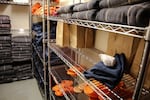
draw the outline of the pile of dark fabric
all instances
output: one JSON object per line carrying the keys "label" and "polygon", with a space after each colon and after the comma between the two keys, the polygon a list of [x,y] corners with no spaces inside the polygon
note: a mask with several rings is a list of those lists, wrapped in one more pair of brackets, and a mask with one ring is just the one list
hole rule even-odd
{"label": "pile of dark fabric", "polygon": [[84,3],[80,3],[68,6],[60,7],[57,12],[60,17],[67,18],[78,19],[87,20],[91,20],[103,22],[113,23],[126,25],[142,27],[145,27],[149,25],[150,13],[150,1],[148,0],[91,0],[88,2]]}
{"label": "pile of dark fabric", "polygon": [[0,15],[0,83],[9,82],[11,82],[13,80],[13,76],[14,72],[12,65],[11,48],[11,32],[10,34],[11,24],[10,17],[6,15]]}
{"label": "pile of dark fabric", "polygon": [[93,78],[101,82],[105,85],[109,87],[111,89],[113,89],[120,81],[123,75],[125,67],[125,60],[126,62],[125,55],[123,54],[117,54],[113,57],[115,57],[116,63],[114,66],[110,67],[107,66],[101,61],[96,64],[90,69],[84,72],[84,76],[87,78]]}
{"label": "pile of dark fabric", "polygon": [[[41,22],[37,22],[39,23],[35,23],[32,25],[32,29],[34,33],[34,34],[33,38],[34,37],[32,41],[33,41],[33,63],[35,76],[38,81],[39,86],[43,89],[44,89],[44,70],[43,63],[39,57],[40,54],[40,56],[43,60],[43,34],[45,35],[45,39],[47,39],[47,32],[43,33],[42,24]],[[63,60],[62,62],[61,60],[54,52],[53,53],[51,49],[50,52],[50,62],[51,66],[54,66],[63,64]],[[57,23],[55,21],[51,21],[50,24],[51,28],[50,33],[50,37],[51,39],[55,39],[56,37],[56,27]],[[47,67],[48,59],[48,48],[46,45],[45,49],[45,53],[44,56],[45,54],[46,65]]]}
{"label": "pile of dark fabric", "polygon": [[[20,80],[30,78],[32,77],[32,68],[31,63],[32,51],[31,44],[32,40],[31,42],[31,37],[28,35],[12,35],[12,55],[13,67],[15,72],[15,76],[16,80]],[[30,33],[25,33],[28,34]]]}

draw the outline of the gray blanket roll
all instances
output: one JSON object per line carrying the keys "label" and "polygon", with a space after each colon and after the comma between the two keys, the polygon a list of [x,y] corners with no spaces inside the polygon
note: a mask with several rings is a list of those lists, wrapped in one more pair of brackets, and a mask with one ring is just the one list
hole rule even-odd
{"label": "gray blanket roll", "polygon": [[99,4],[99,7],[102,8],[107,8],[120,6],[132,4],[138,3],[146,1],[149,1],[147,0],[101,0]]}
{"label": "gray blanket roll", "polygon": [[76,4],[66,6],[60,7],[57,11],[58,14],[66,13],[70,13],[74,10],[73,9],[74,6],[80,4],[78,3]]}
{"label": "gray blanket roll", "polygon": [[138,26],[143,27],[148,26],[150,17],[150,2],[146,2],[142,3],[133,5],[122,6],[114,8],[105,8],[99,11],[96,16],[96,20],[98,21],[107,22],[121,24],[125,24],[133,26]]}
{"label": "gray blanket roll", "polygon": [[72,17],[72,13],[65,13],[58,15],[63,18],[71,18]]}
{"label": "gray blanket roll", "polygon": [[84,11],[78,12],[74,12],[72,15],[73,20],[74,19],[78,19],[89,20],[95,20],[96,12],[97,14],[97,9],[93,9],[91,10]]}
{"label": "gray blanket roll", "polygon": [[78,12],[88,10],[94,9],[98,9],[99,7],[99,2],[102,0],[91,0],[88,2],[79,4],[74,6],[73,8],[73,12]]}

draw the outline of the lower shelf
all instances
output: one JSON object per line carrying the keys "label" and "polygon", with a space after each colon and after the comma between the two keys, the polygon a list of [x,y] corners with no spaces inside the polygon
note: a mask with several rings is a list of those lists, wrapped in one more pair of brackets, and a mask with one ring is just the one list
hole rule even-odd
{"label": "lower shelf", "polygon": [[[85,59],[89,61],[89,58],[92,64],[95,64],[93,63],[92,63],[94,59],[92,60],[89,56],[89,55],[87,56],[81,52],[77,50],[70,48],[68,48],[67,47],[67,51],[69,51],[69,50],[70,49],[70,51],[72,51],[74,52],[67,52],[66,52],[66,48],[63,48],[58,46],[54,44],[51,44],[50,47],[51,50],[55,52],[57,56],[61,58],[69,68],[73,68],[74,70],[77,74],[79,78],[80,78],[86,83],[91,86],[94,91],[99,95],[104,95],[104,98],[102,99],[111,100],[125,100],[132,99],[132,94],[134,90],[136,82],[136,81],[132,76],[128,74],[124,74],[122,80],[122,81],[125,85],[127,90],[129,89],[131,91],[131,95],[128,99],[126,98],[127,94],[122,94],[124,90],[122,90],[119,92],[115,90],[111,90],[108,88],[107,88],[110,93],[111,94],[107,95],[103,91],[93,84],[91,80],[87,80],[81,72],[80,72],[75,68],[73,67],[76,65],[78,66],[80,64],[74,57],[74,55],[81,56],[82,56],[84,60]],[[142,96],[141,98],[145,96],[150,94],[150,90],[144,89],[143,87],[142,92]],[[58,75],[61,76],[61,74]],[[85,68],[84,70],[86,70]],[[63,71],[62,73],[64,73]]]}

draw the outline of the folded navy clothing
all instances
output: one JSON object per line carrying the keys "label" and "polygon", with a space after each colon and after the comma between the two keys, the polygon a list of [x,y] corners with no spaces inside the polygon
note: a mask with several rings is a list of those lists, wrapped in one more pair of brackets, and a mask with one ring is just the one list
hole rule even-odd
{"label": "folded navy clothing", "polygon": [[97,13],[96,18],[95,20],[105,22],[120,24],[124,24],[134,26],[145,27],[149,25],[150,13],[150,2],[146,2],[142,3],[133,5],[122,6],[114,8],[106,8],[102,9]]}
{"label": "folded navy clothing", "polygon": [[98,10],[97,9],[94,9],[85,11],[78,12],[74,12],[72,15],[73,20],[74,19],[78,19],[91,20],[95,20],[95,16],[96,16]]}
{"label": "folded navy clothing", "polygon": [[116,63],[113,67],[109,67],[104,65],[103,62],[100,61],[100,62],[95,65],[90,69],[86,71],[83,73],[86,78],[94,78],[99,81],[106,85],[107,86],[111,89],[112,89],[118,84],[122,77],[124,72],[125,62],[125,58],[124,54],[117,54],[113,57],[115,57]]}
{"label": "folded navy clothing", "polygon": [[99,7],[99,2],[102,0],[91,0],[88,2],[79,4],[74,6],[73,8],[73,12],[77,12],[89,10],[94,9],[98,9]]}
{"label": "folded navy clothing", "polygon": [[147,0],[101,0],[99,3],[99,7],[102,8],[108,8],[120,6],[132,4],[141,3],[139,2],[149,1]]}

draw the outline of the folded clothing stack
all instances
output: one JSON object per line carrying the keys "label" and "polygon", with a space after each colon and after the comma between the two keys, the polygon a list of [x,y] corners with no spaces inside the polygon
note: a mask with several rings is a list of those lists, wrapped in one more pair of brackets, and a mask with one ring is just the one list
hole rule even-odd
{"label": "folded clothing stack", "polygon": [[90,0],[89,2],[77,4],[72,5],[68,6],[60,7],[57,11],[57,12],[60,17],[76,19],[91,20],[103,22],[113,23],[126,25],[142,27],[145,27],[149,25],[150,15],[150,1],[148,0]]}
{"label": "folded clothing stack", "polygon": [[[145,27],[149,25],[150,15],[150,1],[144,2],[142,1],[146,1],[146,0],[132,0],[136,2],[133,2],[129,3],[128,0],[111,0],[109,4],[106,3],[106,0],[102,0],[99,4],[100,7],[112,7],[110,8],[102,8],[97,14],[95,20],[105,22],[120,24],[128,25],[132,26]],[[139,1],[141,3],[138,3],[137,2]],[[122,1],[124,2],[121,2]],[[136,3],[136,4],[133,3]]]}
{"label": "folded clothing stack", "polygon": [[31,40],[30,36],[12,36],[12,57],[13,61],[17,61],[15,62],[20,61],[24,61],[32,59],[31,58],[31,52],[32,54],[31,50],[32,52],[31,45]]}
{"label": "folded clothing stack", "polygon": [[13,68],[11,64],[6,64],[8,65],[1,65],[0,68],[0,83],[12,82],[14,77],[14,72]]}
{"label": "folded clothing stack", "polygon": [[20,80],[30,78],[32,77],[32,69],[31,62],[32,52],[31,43],[32,41],[30,36],[28,35],[12,35],[12,55],[13,67],[15,72],[15,76],[16,80]]}
{"label": "folded clothing stack", "polygon": [[72,5],[61,7],[57,10],[58,15],[62,16],[60,17],[68,18],[79,19],[90,20],[94,20],[95,17],[97,12],[99,9],[99,4],[100,0],[91,0],[88,2],[84,3],[80,3]]}
{"label": "folded clothing stack", "polygon": [[[32,27],[32,29],[35,33],[35,35],[33,41],[33,42],[36,47],[36,48],[42,58],[43,56],[43,46],[41,45],[43,45],[42,41],[43,39],[42,24],[40,23],[34,23]],[[59,65],[63,63],[60,59],[60,58],[55,55],[55,53],[51,52],[51,64],[52,66],[57,65]],[[57,23],[55,21],[51,21],[51,26],[50,24],[51,28],[50,33],[50,37],[51,39],[55,39],[56,37],[56,27]],[[48,61],[48,47],[46,47],[45,54],[46,61]],[[45,31],[45,39],[47,39],[47,34]]]}
{"label": "folded clothing stack", "polygon": [[31,60],[27,60],[25,61],[17,62],[13,63],[13,68],[15,73],[14,76],[15,76],[14,80],[20,80],[25,79],[32,78],[32,69]]}
{"label": "folded clothing stack", "polygon": [[10,31],[11,27],[10,21],[10,17],[7,15],[0,15],[0,31]]}
{"label": "folded clothing stack", "polygon": [[11,35],[9,34],[4,34],[4,32],[0,32],[0,56],[1,56],[0,60],[0,64],[3,64],[1,65],[6,64],[12,63],[11,54]]}

